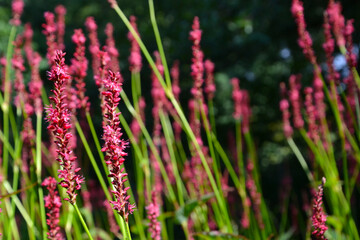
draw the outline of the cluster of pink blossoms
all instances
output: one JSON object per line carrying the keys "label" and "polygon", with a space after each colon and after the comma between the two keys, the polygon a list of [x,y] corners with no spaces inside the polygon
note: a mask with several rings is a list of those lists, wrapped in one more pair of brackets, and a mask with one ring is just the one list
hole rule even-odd
{"label": "cluster of pink blossoms", "polygon": [[248,92],[245,90],[241,90],[239,86],[239,79],[237,78],[233,78],[232,77],[231,82],[233,86],[233,90],[232,95],[234,103],[234,111],[233,116],[236,120],[240,120],[241,118],[242,124],[242,129],[245,133],[249,131],[249,125],[251,113],[250,105],[250,101]]}
{"label": "cluster of pink blossoms", "polygon": [[323,200],[322,201],[323,195],[323,190],[326,180],[323,176],[321,185],[319,185],[318,190],[314,198],[313,210],[312,219],[312,223],[314,230],[312,233],[312,239],[321,240],[326,240],[325,236],[324,235],[326,231],[328,228],[326,225],[326,216],[323,210],[322,206]]}
{"label": "cluster of pink blossoms", "polygon": [[74,79],[76,82],[76,94],[79,99],[79,103],[77,104],[77,108],[82,108],[89,112],[90,104],[86,95],[85,97],[85,84],[84,80],[87,74],[88,61],[85,55],[85,43],[86,39],[81,29],[75,29],[74,33],[72,37],[72,41],[76,44],[76,50],[74,54],[74,58],[71,61],[71,65],[70,70]]}
{"label": "cluster of pink blossoms", "polygon": [[293,17],[294,17],[298,27],[298,32],[299,36],[298,43],[299,45],[302,49],[304,54],[312,64],[316,65],[316,59],[312,46],[312,41],[311,37],[309,33],[306,29],[306,25],[304,17],[304,10],[302,1],[298,0],[293,0],[292,3],[291,10]]}
{"label": "cluster of pink blossoms", "polygon": [[202,91],[201,87],[202,87],[204,81],[203,77],[204,69],[204,65],[203,61],[204,55],[201,49],[200,44],[202,33],[200,29],[200,25],[199,18],[195,17],[193,21],[192,30],[190,33],[189,39],[193,42],[192,50],[193,54],[192,62],[191,67],[191,76],[193,77],[194,81],[194,85],[192,89],[191,88],[191,92],[195,99],[202,99]]}
{"label": "cluster of pink blossoms", "polygon": [[115,201],[111,201],[115,210],[123,217],[125,221],[128,221],[128,216],[133,213],[136,204],[130,204],[129,200],[130,196],[126,193],[129,187],[125,187],[127,173],[124,173],[124,169],[122,165],[125,161],[124,157],[128,154],[124,151],[128,144],[129,143],[121,139],[122,134],[120,126],[119,113],[115,112],[120,101],[121,81],[121,77],[119,73],[115,73],[110,70],[108,72],[107,78],[103,80],[103,84],[104,90],[101,92],[104,97],[104,104],[106,112],[104,116],[105,120],[103,128],[104,130],[103,138],[105,142],[102,151],[106,153],[105,160],[107,165],[109,165],[110,171],[109,177],[112,179],[112,184],[114,188],[112,191],[115,197]]}
{"label": "cluster of pink blossoms", "polygon": [[20,17],[21,17],[23,11],[24,5],[24,4],[23,0],[13,0],[12,3],[12,11],[13,17],[10,21],[11,24],[15,26],[19,26],[21,23]]}
{"label": "cluster of pink blossoms", "polygon": [[46,108],[47,114],[47,120],[49,123],[48,129],[52,132],[55,139],[57,158],[57,160],[63,168],[58,170],[59,176],[62,180],[60,183],[62,187],[67,189],[66,194],[67,192],[69,198],[64,198],[72,204],[76,203],[76,190],[81,189],[81,183],[84,182],[84,178],[78,174],[80,168],[74,169],[74,162],[77,158],[72,155],[69,144],[70,139],[73,137],[69,130],[71,126],[70,120],[71,116],[70,112],[66,103],[65,87],[70,77],[65,69],[65,60],[64,58],[65,54],[61,50],[57,51],[54,60],[54,64],[52,67],[50,72],[48,72],[49,80],[53,82],[55,87],[52,91],[54,96],[49,98],[53,104]]}
{"label": "cluster of pink blossoms", "polygon": [[155,240],[160,240],[161,238],[161,227],[158,218],[160,215],[160,210],[159,206],[156,201],[156,192],[152,190],[152,194],[151,203],[146,207],[148,219],[150,220],[149,226],[149,230],[151,234],[151,238]]}
{"label": "cluster of pink blossoms", "polygon": [[[134,37],[130,31],[127,36],[129,40],[131,43],[131,47],[129,59],[128,59],[130,67],[129,65],[129,67],[131,72],[140,72],[140,71],[142,67],[142,60],[140,48]],[[134,16],[130,16],[130,22],[132,26],[138,34],[139,35],[136,22],[136,17]]]}
{"label": "cluster of pink blossoms", "polygon": [[44,197],[45,206],[48,210],[49,212],[45,215],[47,215],[47,219],[46,221],[49,227],[49,230],[47,234],[49,239],[56,240],[64,239],[63,238],[60,232],[59,221],[61,204],[61,200],[59,196],[58,191],[56,191],[57,187],[57,182],[54,178],[50,177],[48,177],[43,181],[42,186],[46,187],[49,193],[48,195]]}

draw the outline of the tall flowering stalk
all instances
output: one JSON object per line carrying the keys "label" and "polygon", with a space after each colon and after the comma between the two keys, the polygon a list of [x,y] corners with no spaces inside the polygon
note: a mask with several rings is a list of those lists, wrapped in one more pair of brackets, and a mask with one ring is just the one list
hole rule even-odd
{"label": "tall flowering stalk", "polygon": [[60,185],[66,189],[67,189],[68,198],[63,199],[75,205],[77,195],[76,190],[81,189],[81,183],[84,182],[84,178],[78,174],[80,168],[73,169],[76,157],[72,156],[72,152],[70,149],[69,142],[72,137],[70,132],[71,124],[70,122],[71,116],[70,112],[66,103],[65,87],[70,77],[66,71],[65,66],[65,60],[64,58],[65,54],[60,50],[57,51],[54,59],[54,64],[48,74],[49,80],[53,82],[55,87],[52,91],[54,96],[49,98],[53,104],[46,108],[47,114],[47,120],[49,124],[48,128],[53,134],[57,148],[56,150],[57,156],[56,160],[59,162],[62,168],[58,170],[60,179],[62,179]]}
{"label": "tall flowering stalk", "polygon": [[79,102],[76,108],[81,108],[89,112],[90,104],[86,95],[85,97],[85,84],[84,80],[87,74],[88,62],[85,56],[85,43],[86,39],[81,29],[75,29],[74,33],[72,37],[72,41],[76,44],[76,50],[74,54],[74,58],[71,61],[71,65],[70,69],[76,83],[76,87],[77,95]]}
{"label": "tall flowering stalk", "polygon": [[315,196],[314,197],[313,211],[312,218],[312,225],[314,229],[311,235],[312,235],[312,239],[319,240],[326,240],[325,236],[324,235],[327,229],[328,229],[326,225],[326,216],[323,210],[322,204],[323,202],[323,190],[326,180],[323,176],[321,185],[319,185],[318,190]]}
{"label": "tall flowering stalk", "polygon": [[21,24],[21,20],[20,18],[22,14],[24,6],[24,4],[23,0],[13,0],[12,3],[12,11],[13,17],[10,21],[11,24],[15,26],[19,26]]}
{"label": "tall flowering stalk", "polygon": [[161,238],[161,227],[158,218],[160,214],[160,209],[157,203],[156,198],[156,192],[154,191],[152,191],[151,200],[150,204],[146,207],[148,219],[150,220],[149,227],[149,231],[151,234],[151,238],[155,240],[160,240]]}
{"label": "tall flowering stalk", "polygon": [[89,50],[91,54],[92,58],[92,68],[94,77],[98,75],[99,73],[100,62],[98,60],[98,53],[100,49],[100,44],[98,39],[97,30],[98,27],[93,17],[88,17],[85,22],[85,25],[89,33],[88,35],[90,43],[89,44]]}
{"label": "tall flowering stalk", "polygon": [[193,54],[191,69],[191,76],[193,77],[194,81],[194,85],[192,89],[191,88],[191,92],[195,99],[200,100],[198,99],[202,99],[202,91],[201,87],[202,87],[204,81],[203,77],[204,69],[204,65],[203,61],[204,55],[201,49],[200,45],[202,32],[200,28],[200,24],[199,19],[198,17],[195,17],[193,21],[192,30],[190,33],[189,39],[193,42],[192,50]]}
{"label": "tall flowering stalk", "polygon": [[105,32],[106,36],[107,36],[105,49],[108,54],[110,58],[110,69],[114,72],[119,72],[120,70],[118,56],[119,58],[119,53],[116,47],[115,42],[113,35],[113,33],[114,29],[112,24],[111,23],[107,23],[105,30]]}
{"label": "tall flowering stalk", "polygon": [[55,12],[57,15],[57,20],[56,24],[57,28],[57,41],[58,49],[64,50],[65,48],[64,42],[65,28],[65,21],[66,9],[63,5],[59,5],[55,7]]}
{"label": "tall flowering stalk", "polygon": [[48,208],[47,219],[46,221],[49,227],[49,230],[47,234],[48,238],[52,240],[58,240],[63,239],[63,238],[60,232],[59,221],[60,216],[61,200],[57,190],[56,192],[57,184],[57,183],[55,179],[51,177],[48,177],[43,181],[42,186],[46,187],[49,193],[48,195],[44,197],[45,204],[45,208]]}
{"label": "tall flowering stalk", "polygon": [[44,27],[43,33],[46,37],[47,49],[47,53],[46,55],[49,65],[52,65],[52,62],[54,58],[55,52],[58,47],[57,48],[56,35],[57,27],[55,21],[55,16],[53,13],[49,12],[45,12],[44,15],[44,16],[46,23],[42,24],[43,29]]}
{"label": "tall flowering stalk", "polygon": [[[136,73],[140,72],[140,71],[142,67],[142,60],[141,53],[139,45],[134,38],[131,32],[129,32],[127,36],[127,37],[131,43],[130,55],[128,59],[129,63],[129,68],[131,72],[135,72]],[[133,27],[138,34],[139,34],[137,27],[136,21],[136,17],[134,16],[130,16],[130,22]]]}
{"label": "tall flowering stalk", "polygon": [[110,201],[113,205],[113,209],[115,210],[124,218],[125,222],[128,222],[128,216],[133,213],[136,204],[130,204],[129,200],[130,196],[126,193],[129,187],[125,187],[125,184],[127,173],[124,173],[124,169],[121,165],[125,162],[124,156],[127,156],[125,149],[129,143],[121,139],[122,134],[120,124],[119,115],[122,113],[117,113],[116,109],[120,101],[121,81],[121,77],[119,73],[115,73],[109,70],[107,78],[103,82],[104,90],[101,92],[104,97],[104,104],[106,108],[104,128],[104,133],[103,138],[105,142],[102,151],[106,153],[105,159],[106,163],[109,167],[110,174],[108,175],[112,180],[113,188],[112,192],[115,198],[115,201]]}

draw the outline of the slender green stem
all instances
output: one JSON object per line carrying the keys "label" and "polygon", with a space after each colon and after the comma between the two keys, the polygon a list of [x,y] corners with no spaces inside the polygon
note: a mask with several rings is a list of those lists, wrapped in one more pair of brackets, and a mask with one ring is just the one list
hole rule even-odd
{"label": "slender green stem", "polygon": [[90,240],[94,240],[93,239],[87,226],[87,225],[84,220],[82,215],[79,210],[76,203],[74,203],[73,206],[74,207],[77,214],[82,224],[82,225]]}
{"label": "slender green stem", "polygon": [[[2,102],[3,118],[3,127],[4,135],[5,139],[9,139],[9,117],[10,101],[9,103],[10,97],[10,89],[11,85],[10,74],[11,59],[13,50],[13,42],[15,38],[16,34],[16,27],[12,26],[9,37],[6,56],[5,78],[3,83],[5,87],[4,94],[4,101]],[[7,149],[4,145],[3,152],[3,166],[4,176],[7,177],[8,164],[9,158],[8,147]]]}
{"label": "slender green stem", "polygon": [[184,205],[184,201],[182,187],[182,182],[181,177],[179,173],[176,161],[174,150],[172,144],[172,140],[170,137],[170,128],[166,122],[164,114],[162,110],[160,110],[159,113],[160,118],[161,122],[163,128],[166,141],[168,150],[169,151],[170,159],[172,163],[173,173],[176,180],[176,185],[177,187],[179,200],[180,206]]}
{"label": "slender green stem", "polygon": [[162,43],[160,33],[158,28],[156,19],[155,15],[155,11],[154,7],[153,0],[150,0],[148,1],[149,5],[150,15],[150,19],[152,24],[155,37],[160,55],[162,63],[164,70],[164,74],[167,85],[168,88],[171,89],[171,81],[168,67],[165,54]]}
{"label": "slender green stem", "polygon": [[299,162],[306,174],[309,181],[312,182],[314,181],[314,179],[311,173],[305,160],[300,151],[295,143],[292,138],[287,138],[288,143],[290,147],[296,156],[299,161]]}
{"label": "slender green stem", "polygon": [[[219,163],[216,155],[214,149],[211,133],[211,127],[210,129],[208,118],[205,112],[205,110],[202,101],[200,101],[200,109],[203,122],[207,138],[211,157],[213,162],[213,170],[215,177],[215,179],[218,185],[218,188],[221,189],[221,173]],[[222,191],[219,192],[222,194]]]}
{"label": "slender green stem", "polygon": [[134,108],[132,106],[125,92],[121,90],[120,94],[127,108],[132,115],[134,117],[135,117],[150,147],[150,150],[153,152],[154,156],[158,163],[160,168],[161,173],[167,187],[171,201],[176,205],[176,197],[173,189],[170,183],[170,181],[160,157],[155,145],[154,144],[151,137],[146,128],[141,118],[136,112]]}
{"label": "slender green stem", "polygon": [[36,126],[36,170],[37,182],[39,186],[38,189],[40,209],[41,219],[42,229],[42,233],[43,239],[46,239],[47,226],[46,221],[46,217],[44,203],[43,189],[40,187],[41,183],[41,171],[42,167],[41,150],[41,145],[42,125],[42,115],[43,114],[39,113],[35,116],[37,117]]}
{"label": "slender green stem", "polygon": [[[99,156],[102,160],[104,157],[103,152],[101,150],[101,146],[93,123],[92,118],[89,112],[87,110],[86,115],[87,121],[90,128],[91,134],[92,132],[93,139],[95,143]],[[106,165],[105,168],[106,169],[107,169]]]}
{"label": "slender green stem", "polygon": [[[34,233],[38,238],[39,236],[39,232],[33,221],[31,219],[26,210],[19,199],[16,195],[11,195],[11,197],[15,204],[17,208],[21,214],[27,224],[28,227],[32,229],[33,229]],[[4,180],[3,185],[7,191],[9,193],[13,192],[13,190],[11,186],[7,180]]]}

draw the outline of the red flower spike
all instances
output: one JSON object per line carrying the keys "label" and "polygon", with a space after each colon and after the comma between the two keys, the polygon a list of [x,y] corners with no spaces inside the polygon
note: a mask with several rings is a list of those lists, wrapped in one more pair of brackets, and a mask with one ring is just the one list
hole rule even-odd
{"label": "red flower spike", "polygon": [[112,182],[114,189],[112,192],[115,197],[115,201],[110,201],[113,205],[113,209],[117,211],[124,219],[126,221],[128,221],[128,216],[133,213],[136,204],[130,204],[128,200],[129,196],[127,193],[128,188],[125,187],[124,182],[125,184],[127,174],[122,172],[125,170],[121,166],[125,161],[124,157],[128,154],[124,151],[128,144],[128,142],[121,139],[122,135],[120,126],[119,113],[115,112],[120,101],[121,81],[122,79],[119,73],[115,73],[110,70],[109,71],[106,79],[104,79],[102,84],[104,88],[102,93],[104,97],[105,113],[106,111],[104,118],[105,120],[103,128],[104,131],[103,138],[105,142],[102,151],[106,153],[105,158],[106,163],[109,167],[110,172],[109,177],[112,178]]}
{"label": "red flower spike", "polygon": [[55,140],[57,157],[56,159],[62,167],[62,169],[58,170],[59,174],[58,176],[62,179],[61,184],[67,191],[68,196],[67,200],[73,205],[76,201],[76,195],[75,191],[81,189],[81,184],[84,180],[84,178],[76,173],[74,169],[74,162],[77,158],[72,156],[72,152],[70,148],[69,140],[72,138],[72,134],[68,131],[72,124],[70,122],[71,114],[65,102],[66,98],[65,91],[65,87],[70,76],[68,74],[65,70],[65,60],[64,58],[65,54],[61,50],[57,51],[54,60],[54,64],[52,67],[50,72],[48,72],[49,80],[53,82],[55,87],[52,91],[55,97],[49,97],[53,104],[46,108],[47,114],[47,120],[50,124],[48,128],[53,134]]}

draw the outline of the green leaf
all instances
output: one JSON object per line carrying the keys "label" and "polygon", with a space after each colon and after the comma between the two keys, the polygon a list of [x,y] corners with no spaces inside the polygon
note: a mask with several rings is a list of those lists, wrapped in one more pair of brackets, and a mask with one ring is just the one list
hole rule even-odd
{"label": "green leaf", "polygon": [[186,222],[188,218],[192,212],[196,207],[201,205],[203,203],[207,202],[207,201],[215,196],[214,193],[204,194],[200,199],[193,199],[188,201],[181,207],[175,212],[175,216],[176,222],[180,224]]}

